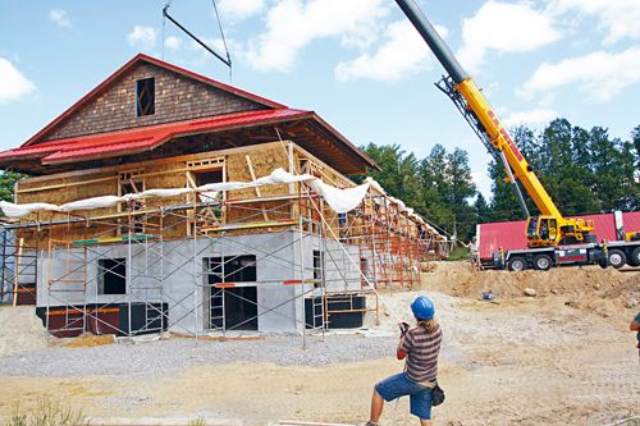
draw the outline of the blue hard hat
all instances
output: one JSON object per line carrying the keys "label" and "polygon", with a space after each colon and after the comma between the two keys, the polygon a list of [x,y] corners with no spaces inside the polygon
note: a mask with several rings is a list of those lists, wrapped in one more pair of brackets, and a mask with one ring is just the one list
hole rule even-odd
{"label": "blue hard hat", "polygon": [[425,296],[420,296],[415,299],[411,305],[411,309],[416,319],[421,320],[429,320],[433,318],[435,313],[435,309],[433,301],[429,297]]}

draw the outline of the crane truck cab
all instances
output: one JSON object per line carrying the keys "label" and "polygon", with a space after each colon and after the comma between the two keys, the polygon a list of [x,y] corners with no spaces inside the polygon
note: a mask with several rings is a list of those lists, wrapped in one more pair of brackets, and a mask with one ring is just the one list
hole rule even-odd
{"label": "crane truck cab", "polygon": [[528,247],[533,248],[549,247],[576,244],[593,243],[597,242],[595,235],[590,232],[594,229],[594,224],[592,220],[578,219],[571,219],[567,220],[553,216],[539,216],[535,217],[529,217],[527,223],[527,230],[526,234]]}

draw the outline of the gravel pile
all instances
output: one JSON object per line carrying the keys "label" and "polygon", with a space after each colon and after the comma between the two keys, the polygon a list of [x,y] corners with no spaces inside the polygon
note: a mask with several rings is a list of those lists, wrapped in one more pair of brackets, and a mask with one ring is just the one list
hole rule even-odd
{"label": "gravel pile", "polygon": [[30,352],[0,360],[0,375],[42,377],[100,375],[133,376],[156,375],[160,372],[180,370],[193,365],[204,364],[212,365],[239,362],[264,362],[282,365],[298,365],[317,366],[382,358],[393,356],[397,342],[396,338],[384,337],[365,337],[357,335],[332,335],[326,337],[324,342],[315,337],[307,338],[307,350],[302,350],[302,341],[299,336],[269,337],[264,341],[252,341],[200,342],[196,345],[194,340],[183,339],[134,344],[122,343],[108,346],[85,348],[51,348]]}

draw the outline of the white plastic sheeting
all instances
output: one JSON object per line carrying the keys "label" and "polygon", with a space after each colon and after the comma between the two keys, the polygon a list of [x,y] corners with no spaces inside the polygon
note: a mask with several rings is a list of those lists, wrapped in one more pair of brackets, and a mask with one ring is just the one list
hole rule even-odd
{"label": "white plastic sheeting", "polygon": [[96,197],[83,200],[76,201],[61,205],[59,210],[66,212],[74,211],[89,210],[101,208],[105,208],[117,205],[120,201],[126,201],[125,197],[111,196],[104,196],[100,197]]}
{"label": "white plastic sheeting", "polygon": [[361,204],[368,191],[370,185],[367,183],[352,188],[342,189],[336,188],[330,185],[326,184],[317,178],[316,180],[310,182],[309,186],[313,188],[319,195],[321,195],[334,211],[338,213],[346,213],[353,210],[359,205]]}
{"label": "white plastic sheeting", "polygon": [[190,188],[152,189],[137,193],[120,196],[105,196],[76,201],[58,206],[53,204],[45,203],[15,204],[0,200],[0,207],[6,216],[13,218],[21,218],[37,211],[45,211],[68,212],[113,207],[119,203],[148,198],[158,198],[173,197],[197,192],[204,200],[215,200],[220,192],[271,185],[305,182],[325,200],[332,210],[338,213],[346,213],[355,209],[360,205],[370,188],[382,195],[386,195],[391,202],[397,205],[400,212],[405,213],[413,220],[424,225],[431,231],[437,233],[435,229],[429,225],[411,209],[407,207],[401,200],[387,195],[382,186],[372,178],[367,178],[363,184],[352,188],[342,189],[334,187],[311,175],[293,175],[280,168],[273,171],[270,175],[257,179],[252,182],[226,182],[203,185],[195,189]]}
{"label": "white plastic sheeting", "polygon": [[113,207],[119,203],[148,198],[158,198],[173,197],[191,193],[199,193],[208,199],[215,199],[220,191],[234,190],[257,187],[267,185],[284,184],[315,180],[316,178],[310,175],[303,175],[295,176],[280,168],[266,176],[251,182],[228,182],[203,185],[195,189],[189,188],[152,189],[137,193],[120,196],[107,196],[97,197],[76,201],[58,206],[53,204],[45,203],[16,204],[0,200],[0,207],[6,216],[13,218],[21,218],[37,211],[49,211],[66,212]]}
{"label": "white plastic sheeting", "polygon": [[0,207],[5,215],[12,218],[20,218],[28,215],[36,211],[44,210],[55,211],[60,211],[59,207],[55,205],[47,203],[16,204],[4,201],[0,201]]}

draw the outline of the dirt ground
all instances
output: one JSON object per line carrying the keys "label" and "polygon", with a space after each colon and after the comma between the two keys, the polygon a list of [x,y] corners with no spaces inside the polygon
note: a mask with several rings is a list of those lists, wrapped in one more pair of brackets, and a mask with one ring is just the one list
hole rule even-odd
{"label": "dirt ground", "polygon": [[[434,297],[445,337],[439,379],[447,394],[446,404],[434,409],[435,424],[457,426],[488,425],[602,425],[640,414],[640,368],[634,334],[628,331],[629,322],[640,309],[640,272],[623,273],[612,270],[567,268],[544,273],[470,272],[466,263],[439,263],[433,271],[425,275],[420,291],[381,291],[386,304],[379,327],[356,336],[365,344],[369,335],[393,340],[397,338],[392,310],[408,320],[408,304],[420,292]],[[170,375],[159,371],[152,377],[58,375],[54,377],[1,376],[0,416],[7,416],[16,405],[29,410],[42,397],[61,399],[95,417],[171,417],[200,416],[213,419],[242,419],[246,425],[265,424],[283,419],[358,424],[366,421],[372,384],[376,381],[400,370],[402,366],[389,352],[388,356],[373,360],[317,366],[287,365],[260,362],[192,365]],[[382,421],[383,425],[419,424],[408,413],[407,398],[387,406]],[[481,292],[490,290],[495,294],[494,301],[481,301]],[[202,348],[194,346],[183,356],[197,358]],[[537,297],[522,297],[526,288],[535,289]],[[71,358],[81,349],[65,348]],[[224,345],[219,342],[205,342],[211,345]]]}

